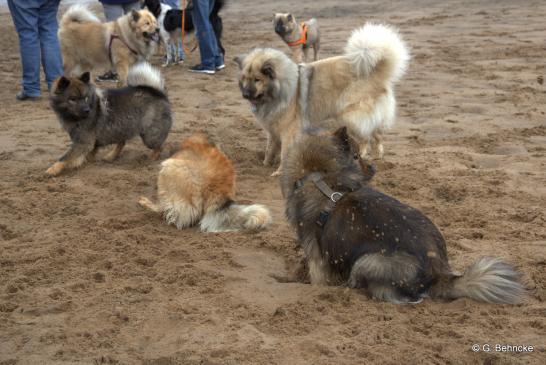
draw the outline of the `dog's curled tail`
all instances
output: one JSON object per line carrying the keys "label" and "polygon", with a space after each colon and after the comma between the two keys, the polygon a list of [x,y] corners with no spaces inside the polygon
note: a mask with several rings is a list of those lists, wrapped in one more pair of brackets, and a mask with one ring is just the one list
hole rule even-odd
{"label": "dog's curled tail", "polygon": [[60,28],[63,28],[67,26],[71,23],[96,22],[100,23],[99,19],[92,11],[88,9],[86,5],[77,4],[70,7],[63,15],[60,22]]}
{"label": "dog's curled tail", "polygon": [[516,304],[521,302],[524,298],[525,290],[521,282],[521,276],[514,267],[505,262],[499,258],[489,257],[482,257],[469,267],[465,271],[462,276],[453,276],[444,281],[440,280],[436,285],[432,287],[429,293],[432,297],[448,299],[454,299],[462,297],[467,297],[482,302],[504,304]]}
{"label": "dog's curled tail", "polygon": [[136,64],[130,68],[128,73],[127,80],[127,84],[133,87],[144,86],[149,87],[161,92],[165,93],[164,81],[163,77],[158,69],[153,67],[150,63],[146,62],[141,62]]}
{"label": "dog's curled tail", "polygon": [[410,58],[409,50],[395,28],[387,25],[368,23],[362,27],[354,30],[345,47],[345,55],[353,65],[358,77],[366,77],[372,75],[381,64],[384,63],[386,78],[392,82],[396,82],[405,74]]}
{"label": "dog's curled tail", "polygon": [[264,228],[270,224],[272,220],[270,212],[265,206],[258,204],[246,205],[236,204],[232,202],[225,205],[221,208],[205,214],[200,222],[200,227],[203,232],[222,232],[229,231],[252,230],[259,230]]}

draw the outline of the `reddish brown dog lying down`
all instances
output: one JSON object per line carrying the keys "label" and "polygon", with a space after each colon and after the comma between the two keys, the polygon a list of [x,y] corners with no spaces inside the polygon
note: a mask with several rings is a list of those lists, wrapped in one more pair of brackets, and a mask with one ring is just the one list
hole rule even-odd
{"label": "reddish brown dog lying down", "polygon": [[246,205],[237,204],[233,201],[235,194],[235,171],[231,161],[203,135],[195,135],[183,141],[180,145],[180,149],[170,158],[162,162],[158,180],[158,199],[156,204],[143,196],[138,203],[155,212],[162,213],[168,223],[176,225],[179,229],[189,227],[199,223],[201,230],[207,232],[214,232],[247,230],[255,230],[265,228],[272,220],[268,209],[260,204]]}

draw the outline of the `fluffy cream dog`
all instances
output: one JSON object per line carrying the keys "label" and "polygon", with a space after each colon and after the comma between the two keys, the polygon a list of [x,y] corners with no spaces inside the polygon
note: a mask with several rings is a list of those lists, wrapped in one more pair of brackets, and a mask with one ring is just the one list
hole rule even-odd
{"label": "fluffy cream dog", "polygon": [[64,62],[65,74],[70,77],[78,76],[84,72],[93,70],[98,68],[115,69],[119,76],[120,85],[126,84],[129,67],[139,61],[147,60],[155,53],[159,39],[159,29],[155,18],[152,13],[144,9],[138,11],[134,10],[112,22],[102,23],[92,12],[82,5],[74,5],[68,9],[62,17],[60,22],[59,35]]}
{"label": "fluffy cream dog", "polygon": [[[351,133],[359,142],[361,155],[367,155],[369,142],[373,139],[378,157],[383,156],[382,133],[394,124],[396,105],[393,86],[404,74],[410,58],[409,51],[396,30],[389,26],[369,23],[354,31],[348,41],[343,55],[329,58],[302,65],[298,65],[280,51],[268,48],[255,49],[246,55],[235,58],[240,68],[239,84],[243,97],[249,100],[253,112],[266,132],[268,139],[265,156],[264,164],[268,165],[272,163],[280,148],[281,154],[281,165],[289,147],[304,128],[311,124],[316,124],[331,118],[336,119],[340,125],[348,127]],[[280,175],[280,168],[273,174]]]}

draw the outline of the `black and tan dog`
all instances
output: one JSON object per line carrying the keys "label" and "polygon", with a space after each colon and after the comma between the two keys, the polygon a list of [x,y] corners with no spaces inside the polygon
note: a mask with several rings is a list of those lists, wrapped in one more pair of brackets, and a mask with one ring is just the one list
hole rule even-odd
{"label": "black and tan dog", "polygon": [[444,239],[434,224],[419,211],[368,186],[367,182],[374,173],[362,171],[357,144],[348,137],[346,129],[342,127],[333,134],[306,135],[291,149],[283,168],[281,181],[286,203],[286,214],[292,226],[296,229],[309,266],[309,275],[312,284],[337,284],[344,283],[353,288],[365,288],[371,297],[395,303],[406,303],[417,302],[427,295],[433,298],[454,299],[460,297],[468,297],[479,301],[495,303],[517,303],[522,300],[524,289],[520,282],[520,276],[514,268],[498,258],[486,257],[480,259],[467,269],[463,275],[455,274],[450,268]]}
{"label": "black and tan dog", "polygon": [[[189,4],[185,12],[180,9],[173,9],[168,5],[163,3],[159,0],[141,0],[141,8],[147,8],[156,18],[160,28],[160,34],[166,48],[166,58],[164,66],[168,66],[170,64],[179,62],[178,41],[182,36],[182,21],[184,21],[184,31],[188,34],[195,31],[195,27],[193,23],[192,12],[193,4]],[[216,0],[211,11],[209,18],[221,53],[225,55],[225,50],[221,41],[223,30],[223,22],[222,18],[219,14],[226,2],[225,0]]]}
{"label": "black and tan dog", "polygon": [[104,159],[111,162],[118,157],[127,140],[139,135],[147,147],[153,150],[152,155],[153,160],[159,158],[162,146],[170,130],[172,122],[170,103],[165,93],[163,80],[159,72],[147,63],[140,63],[130,69],[127,80],[129,86],[124,88],[100,90],[90,83],[90,73],[86,72],[78,78],[69,78],[62,76],[54,82],[49,103],[56,113],[63,128],[69,135],[72,143],[68,151],[46,171],[48,175],[56,176],[66,169],[79,167],[87,160],[93,160],[98,148],[112,144],[117,145]]}

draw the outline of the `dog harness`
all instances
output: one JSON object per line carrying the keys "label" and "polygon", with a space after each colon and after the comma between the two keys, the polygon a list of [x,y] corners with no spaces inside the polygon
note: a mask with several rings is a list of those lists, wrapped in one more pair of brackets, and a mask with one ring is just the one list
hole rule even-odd
{"label": "dog harness", "polygon": [[333,209],[338,201],[342,198],[344,194],[340,192],[335,191],[329,187],[323,179],[322,174],[318,172],[314,172],[301,179],[297,180],[295,184],[297,188],[302,188],[306,181],[311,181],[316,186],[319,191],[329,198],[324,208],[320,213],[316,223],[321,228],[325,225],[329,217],[330,213]]}
{"label": "dog harness", "polygon": [[108,49],[108,53],[110,62],[113,63],[112,56],[112,44],[115,38],[121,41],[134,55],[138,56],[138,52],[134,50],[119,36],[115,34],[111,34]]}
{"label": "dog harness", "polygon": [[305,47],[307,44],[307,38],[308,26],[303,22],[302,21],[300,28],[301,35],[299,40],[295,41],[286,43],[289,45],[287,46],[295,46],[302,45]]}

